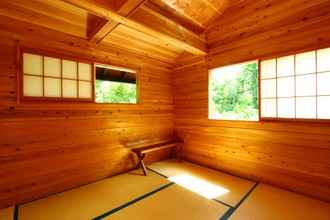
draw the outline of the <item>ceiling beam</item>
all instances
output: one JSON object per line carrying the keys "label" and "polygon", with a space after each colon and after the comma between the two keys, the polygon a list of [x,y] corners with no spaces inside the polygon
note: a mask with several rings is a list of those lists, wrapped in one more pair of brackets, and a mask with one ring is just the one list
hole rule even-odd
{"label": "ceiling beam", "polygon": [[[88,40],[94,43],[99,43],[109,34],[121,23],[111,20],[107,20],[107,22],[100,28],[99,29],[96,25],[94,29],[95,30],[93,34],[89,36],[88,35]],[[135,11],[140,5],[144,4],[147,0],[138,0],[134,1],[126,0],[127,1],[118,8],[117,13],[125,17],[127,17]]]}
{"label": "ceiling beam", "polygon": [[158,2],[156,3],[153,1],[147,1],[144,5],[152,10],[157,13],[171,19],[171,20],[194,33],[199,35],[203,33],[204,32],[206,28],[194,22],[176,11],[172,9],[164,3],[161,6]]}
{"label": "ceiling beam", "polygon": [[148,34],[170,44],[171,44],[183,49],[188,52],[198,55],[206,55],[206,42],[201,40],[197,41],[192,41],[188,38],[185,37],[178,33],[170,35],[161,31],[152,28],[144,24],[135,21],[129,18],[124,17],[113,10],[87,0],[61,0],[83,9],[84,9],[93,14],[101,17],[108,20],[112,20],[141,32]]}

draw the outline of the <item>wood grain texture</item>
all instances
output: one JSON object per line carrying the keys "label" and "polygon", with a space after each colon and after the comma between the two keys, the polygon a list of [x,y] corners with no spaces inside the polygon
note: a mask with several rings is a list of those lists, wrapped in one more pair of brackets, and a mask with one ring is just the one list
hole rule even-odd
{"label": "wood grain texture", "polygon": [[177,61],[177,65],[173,74],[175,119],[175,133],[186,142],[183,149],[185,159],[204,165],[256,180],[262,181],[324,200],[330,202],[330,127],[329,123],[303,122],[245,122],[208,120],[208,70],[211,68],[248,60],[269,57],[330,46],[330,38],[329,1],[311,1],[291,0],[285,1],[259,0],[257,1],[248,1],[234,8],[229,8],[220,19],[207,30],[207,38],[211,47],[208,57],[183,57]]}
{"label": "wood grain texture", "polygon": [[190,37],[182,36],[180,33],[174,32],[170,35],[164,32],[159,25],[156,29],[148,23],[140,23],[133,19],[125,17],[119,14],[115,11],[108,8],[105,8],[99,5],[89,1],[83,0],[62,0],[82,9],[86,10],[91,13],[105,19],[112,20],[127,26],[133,29],[138,30],[144,33],[152,36],[158,38],[158,39],[173,45],[177,47],[190,52],[193,54],[202,55],[206,55],[206,44],[201,40],[196,41],[191,39]]}
{"label": "wood grain texture", "polygon": [[[27,202],[44,196],[98,180],[133,168],[136,164],[136,160],[131,153],[129,148],[125,147],[123,143],[143,139],[167,139],[173,135],[173,103],[170,71],[156,64],[154,60],[127,52],[114,49],[112,53],[99,49],[95,45],[77,41],[70,45],[70,37],[64,37],[56,31],[52,37],[42,38],[46,31],[40,27],[29,26],[30,32],[40,30],[41,36],[27,34],[22,26],[15,32],[15,26],[7,25],[0,22],[2,27],[0,34],[0,134],[0,207],[5,207],[11,204]],[[17,102],[16,75],[18,68],[16,60],[16,49],[18,40],[20,45],[41,49],[66,55],[79,57],[113,65],[120,65],[137,70],[139,75],[140,101],[138,105],[120,104],[116,105],[85,103],[71,103]],[[148,154],[147,161],[157,160],[169,156],[169,151]]]}
{"label": "wood grain texture", "polygon": [[330,45],[330,37],[329,33],[330,29],[330,1],[326,0],[307,1],[301,0],[275,1],[277,0],[261,0],[253,1],[249,0],[228,9],[218,20],[207,28],[206,35],[209,46],[208,63],[209,67],[214,67],[230,63],[244,61],[262,57],[270,57],[283,54],[299,52],[299,50],[305,50],[326,47]]}

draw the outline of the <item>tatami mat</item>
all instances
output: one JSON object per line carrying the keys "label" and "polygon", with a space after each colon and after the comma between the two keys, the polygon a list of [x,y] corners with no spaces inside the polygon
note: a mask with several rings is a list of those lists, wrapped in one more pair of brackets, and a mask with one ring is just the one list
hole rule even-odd
{"label": "tatami mat", "polygon": [[168,177],[173,177],[183,175],[187,176],[195,177],[202,180],[222,188],[225,191],[214,198],[223,202],[232,206],[237,205],[240,201],[248,192],[252,188],[255,183],[238,177],[233,176],[213,170],[196,165],[191,163],[185,162],[179,162],[176,160],[168,160],[155,163],[148,167]]}
{"label": "tatami mat", "polygon": [[300,220],[330,220],[330,204],[304,196],[264,184],[260,184],[233,214],[230,220]]}
{"label": "tatami mat", "polygon": [[168,183],[168,181],[156,174],[151,173],[146,177],[139,171],[134,171],[129,173],[123,174],[94,183],[61,193],[23,205],[19,207],[19,220],[86,220],[94,218],[133,199],[158,188]]}
{"label": "tatami mat", "polygon": [[13,220],[14,211],[14,207],[8,207],[10,208],[2,209],[0,211],[0,220]]}
{"label": "tatami mat", "polygon": [[192,220],[218,220],[229,208],[212,200],[209,200],[177,185],[172,185],[140,201],[103,219],[114,220],[126,220],[130,219],[143,220]]}

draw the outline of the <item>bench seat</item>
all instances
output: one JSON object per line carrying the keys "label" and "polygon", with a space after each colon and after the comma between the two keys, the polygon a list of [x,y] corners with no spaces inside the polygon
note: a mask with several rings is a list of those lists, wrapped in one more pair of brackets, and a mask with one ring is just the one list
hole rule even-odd
{"label": "bench seat", "polygon": [[132,152],[136,154],[139,160],[139,162],[137,165],[137,167],[141,166],[142,169],[145,176],[147,176],[147,171],[143,160],[146,155],[146,154],[157,151],[172,148],[178,148],[179,145],[183,143],[183,141],[177,139],[173,139],[173,140],[166,141],[154,143],[150,143],[136,144],[131,147]]}

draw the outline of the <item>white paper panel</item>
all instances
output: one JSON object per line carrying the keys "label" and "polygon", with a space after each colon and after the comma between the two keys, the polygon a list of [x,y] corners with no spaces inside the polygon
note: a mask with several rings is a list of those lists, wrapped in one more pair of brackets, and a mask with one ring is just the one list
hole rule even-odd
{"label": "white paper panel", "polygon": [[278,88],[277,92],[277,96],[280,97],[293,97],[294,95],[295,90],[294,77],[286,77],[282,78],[278,78],[277,81],[277,88]]}
{"label": "white paper panel", "polygon": [[318,73],[317,76],[317,85],[318,95],[330,95],[330,72],[325,72],[327,73]]}
{"label": "white paper panel", "polygon": [[76,79],[77,77],[77,62],[73,61],[66,60],[62,60],[63,78],[65,78]]}
{"label": "white paper panel", "polygon": [[312,73],[316,72],[316,60],[315,51],[311,51],[313,52],[310,52],[299,54],[296,55],[296,73],[297,75],[302,74]]}
{"label": "white paper panel", "polygon": [[294,118],[295,116],[295,98],[280,98],[276,101],[278,101],[278,117],[283,118]]}
{"label": "white paper panel", "polygon": [[297,76],[296,78],[296,96],[309,96],[316,95],[316,74],[312,74],[310,75]]}
{"label": "white paper panel", "polygon": [[282,57],[277,59],[277,77],[286,76],[290,76],[294,75],[294,56],[285,56],[287,57]]}
{"label": "white paper panel", "polygon": [[23,72],[27,74],[38,75],[42,75],[43,73],[43,57],[39,55],[30,54],[28,53],[24,53],[23,56]]}
{"label": "white paper panel", "polygon": [[36,76],[31,76],[25,75],[23,79],[23,95],[26,96],[40,97],[43,96],[43,82],[42,77]]}
{"label": "white paper panel", "polygon": [[63,97],[66,98],[77,98],[77,81],[73,80],[64,80],[62,81],[63,83]]}
{"label": "white paper panel", "polygon": [[44,75],[46,76],[61,77],[61,60],[57,58],[48,57],[44,57]]}
{"label": "white paper panel", "polygon": [[84,80],[91,80],[91,74],[92,76],[91,72],[92,68],[91,69],[91,64],[84,63],[80,63],[78,64],[79,66],[79,79]]}
{"label": "white paper panel", "polygon": [[317,100],[318,106],[318,113],[317,117],[320,119],[330,119],[330,96],[320,96],[322,97],[318,97],[318,102]]}
{"label": "white paper panel", "polygon": [[276,79],[271,79],[269,80],[262,80],[261,83],[261,97],[263,98],[276,97]]}
{"label": "white paper panel", "polygon": [[330,48],[328,48],[326,49],[318,50],[317,53],[317,71],[319,72],[330,71]]}
{"label": "white paper panel", "polygon": [[296,116],[297,118],[314,119],[316,118],[316,97],[297,97],[296,100]]}
{"label": "white paper panel", "polygon": [[61,97],[61,79],[49,78],[45,77],[44,81],[45,85],[45,94],[43,94],[47,97]]}
{"label": "white paper panel", "polygon": [[261,61],[261,79],[274,78],[276,77],[276,59],[271,59],[273,60],[269,60]]}
{"label": "white paper panel", "polygon": [[87,82],[81,81],[79,83],[79,98],[92,98],[92,87],[91,82]]}
{"label": "white paper panel", "polygon": [[276,117],[276,111],[277,113],[276,106],[276,99],[265,99],[261,100],[261,117]]}

